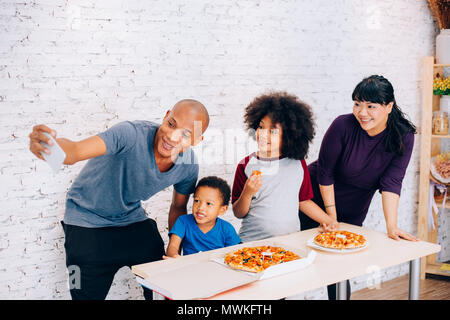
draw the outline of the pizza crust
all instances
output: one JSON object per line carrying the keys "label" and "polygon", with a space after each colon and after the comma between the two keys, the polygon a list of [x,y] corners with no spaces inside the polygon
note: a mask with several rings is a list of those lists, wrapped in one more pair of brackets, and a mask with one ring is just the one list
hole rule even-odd
{"label": "pizza crust", "polygon": [[233,252],[231,252],[225,255],[224,262],[229,266],[234,269],[257,273],[263,271],[271,266],[301,258],[299,256],[292,252],[280,247],[264,246],[259,246],[257,247],[245,247]]}
{"label": "pizza crust", "polygon": [[314,238],[314,243],[322,247],[342,250],[347,249],[353,249],[363,247],[366,245],[366,239],[361,235],[354,233],[346,231],[338,231],[334,232],[321,233]]}

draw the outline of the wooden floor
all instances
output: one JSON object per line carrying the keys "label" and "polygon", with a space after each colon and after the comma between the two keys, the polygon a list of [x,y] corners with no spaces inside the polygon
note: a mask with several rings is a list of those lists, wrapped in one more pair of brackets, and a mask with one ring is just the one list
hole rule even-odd
{"label": "wooden floor", "polygon": [[[351,296],[351,300],[408,300],[409,276],[406,275],[380,284],[380,289],[363,289],[356,292],[352,292]],[[450,300],[450,277],[437,277],[430,278],[428,277],[424,280],[420,280],[420,300]]]}

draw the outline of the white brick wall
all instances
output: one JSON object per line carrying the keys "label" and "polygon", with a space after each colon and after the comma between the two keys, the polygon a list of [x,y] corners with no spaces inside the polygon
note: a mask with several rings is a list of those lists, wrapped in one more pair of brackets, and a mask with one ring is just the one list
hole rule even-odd
{"label": "white brick wall", "polygon": [[[437,29],[424,0],[372,1],[368,0],[264,1],[195,1],[81,0],[77,1],[39,0],[32,1],[2,0],[0,6],[0,299],[69,299],[62,232],[59,222],[63,217],[65,194],[84,163],[64,168],[60,174],[54,176],[45,163],[34,158],[28,150],[28,135],[33,125],[43,123],[57,130],[59,135],[78,140],[97,133],[120,121],[142,119],[160,121],[166,110],[180,99],[192,97],[204,102],[211,114],[211,129],[222,130],[229,128],[241,129],[243,108],[257,95],[269,89],[288,90],[314,106],[317,123],[317,135],[311,147],[309,163],[316,158],[324,132],[336,115],[351,112],[351,93],[356,83],[366,76],[376,73],[385,75],[394,84],[398,103],[417,125],[420,121],[421,57],[434,54],[434,41]],[[413,157],[405,178],[399,213],[399,226],[416,234],[419,142],[417,137]],[[107,299],[142,299],[141,290],[126,267],[117,273]],[[143,204],[157,222],[163,237],[167,241],[167,214],[172,192],[169,188]],[[224,176],[231,184],[236,166],[232,163],[216,163],[201,166],[201,176],[212,174]],[[375,197],[365,224],[369,228],[385,231],[380,198]],[[214,139],[210,129],[202,146],[203,153],[215,151],[222,141]],[[383,281],[408,272],[405,265],[381,271]],[[308,299],[326,297],[326,291],[322,289],[302,295]],[[353,290],[366,286],[366,278],[353,279]],[[228,212],[226,218],[238,228],[240,223]],[[235,158],[240,158],[245,150],[240,149]]]}

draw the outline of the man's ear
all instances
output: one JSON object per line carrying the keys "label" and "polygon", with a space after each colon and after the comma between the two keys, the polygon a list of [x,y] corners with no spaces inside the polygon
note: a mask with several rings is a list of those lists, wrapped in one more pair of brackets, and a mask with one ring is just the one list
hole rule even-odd
{"label": "man's ear", "polygon": [[168,110],[165,115],[163,119],[164,120],[167,118],[171,111],[172,110]]}
{"label": "man's ear", "polygon": [[203,141],[204,137],[202,134],[201,136],[194,140],[193,144],[191,145],[194,146],[195,146],[202,141]]}

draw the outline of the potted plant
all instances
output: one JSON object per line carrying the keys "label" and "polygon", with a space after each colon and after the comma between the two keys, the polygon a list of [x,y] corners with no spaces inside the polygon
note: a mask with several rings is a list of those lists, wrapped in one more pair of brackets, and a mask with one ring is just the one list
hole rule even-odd
{"label": "potted plant", "polygon": [[439,73],[435,79],[434,77],[433,86],[433,94],[436,95],[441,95],[440,102],[440,110],[448,112],[450,112],[450,77],[444,78],[440,78]]}
{"label": "potted plant", "polygon": [[440,34],[436,38],[436,59],[438,64],[450,64],[450,0],[427,0],[433,13],[437,20],[438,25],[440,30]]}

